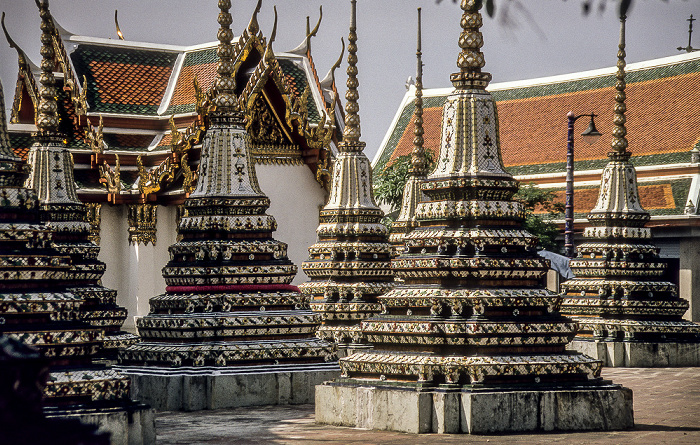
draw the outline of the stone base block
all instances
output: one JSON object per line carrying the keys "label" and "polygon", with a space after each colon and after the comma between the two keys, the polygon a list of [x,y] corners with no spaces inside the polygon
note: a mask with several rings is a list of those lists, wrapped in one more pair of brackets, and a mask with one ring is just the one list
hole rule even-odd
{"label": "stone base block", "polygon": [[47,412],[46,418],[64,418],[77,419],[84,423],[98,426],[98,432],[111,432],[111,445],[154,445],[156,441],[155,414],[154,409],[142,404],[135,405],[122,408],[91,409]]}
{"label": "stone base block", "polygon": [[338,377],[340,371],[337,363],[303,366],[249,366],[244,369],[212,368],[186,368],[168,369],[137,367],[122,367],[118,369],[131,378],[133,397],[150,405],[157,410],[180,411],[192,411],[266,405],[305,404],[314,402],[314,387],[325,381]]}
{"label": "stone base block", "polygon": [[678,343],[670,342],[666,343],[632,342],[575,339],[569,347],[589,356],[602,361],[604,366],[609,367],[695,367],[700,366],[700,343]]}
{"label": "stone base block", "polygon": [[527,390],[489,390],[459,391],[423,390],[352,385],[340,383],[327,382],[316,387],[315,416],[317,423],[413,433],[466,433],[473,434],[536,431],[575,430],[619,430],[634,427],[632,397],[632,390],[616,385],[609,385],[571,389]]}

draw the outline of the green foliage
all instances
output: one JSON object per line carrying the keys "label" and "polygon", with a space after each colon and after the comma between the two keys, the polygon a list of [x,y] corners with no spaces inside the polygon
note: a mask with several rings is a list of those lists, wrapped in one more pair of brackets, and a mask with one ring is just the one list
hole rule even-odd
{"label": "green foliage", "polygon": [[[407,181],[411,164],[411,156],[405,155],[397,158],[388,166],[381,171],[375,174],[373,189],[375,198],[378,203],[389,205],[392,213],[401,208],[403,196],[404,187]],[[432,171],[434,167],[434,163],[432,159],[432,153],[426,150],[426,157],[428,161],[428,171]]]}
{"label": "green foliage", "polygon": [[[538,236],[541,247],[554,252],[558,251],[557,245],[555,240],[559,234],[559,230],[556,225],[551,222],[551,219],[562,216],[564,211],[564,206],[562,203],[554,202],[555,194],[551,191],[538,188],[532,183],[520,187],[514,198],[524,205],[526,212],[526,219],[524,223],[524,228],[534,235]],[[546,211],[545,215],[535,213],[535,209]]]}
{"label": "green foliage", "polygon": [[374,177],[374,195],[378,203],[389,205],[392,211],[401,208],[403,189],[408,177],[408,171],[411,165],[411,160],[410,156],[400,156],[389,166]]}

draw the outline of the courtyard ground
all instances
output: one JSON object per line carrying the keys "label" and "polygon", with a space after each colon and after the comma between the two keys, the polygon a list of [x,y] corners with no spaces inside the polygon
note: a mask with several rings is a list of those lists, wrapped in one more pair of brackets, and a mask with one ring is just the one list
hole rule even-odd
{"label": "courtyard ground", "polygon": [[157,416],[158,445],[289,444],[348,444],[357,445],[380,444],[385,445],[482,443],[535,444],[632,444],[636,445],[677,444],[700,444],[700,368],[665,368],[661,369],[623,368],[604,368],[603,377],[631,388],[634,394],[635,429],[629,431],[520,434],[472,436],[466,435],[417,435],[329,426],[314,424],[314,409],[313,405],[260,407],[192,412],[160,412]]}

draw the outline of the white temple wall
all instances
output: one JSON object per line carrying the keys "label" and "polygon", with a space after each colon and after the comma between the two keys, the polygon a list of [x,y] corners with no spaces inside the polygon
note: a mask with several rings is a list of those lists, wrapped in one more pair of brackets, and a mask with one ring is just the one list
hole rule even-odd
{"label": "white temple wall", "polygon": [[[135,332],[135,318],[148,314],[150,298],[165,292],[165,282],[162,276],[162,269],[169,260],[168,248],[176,241],[177,234],[176,221],[176,206],[157,206],[157,245],[129,244],[127,206],[103,204],[101,209],[100,252],[99,259],[107,264],[107,268],[102,281],[104,286],[118,291],[117,303],[128,309],[128,316],[124,326],[125,330]],[[296,285],[309,280],[299,266],[308,258],[308,247],[316,242],[316,229],[319,223],[319,208],[325,204],[328,194],[316,181],[312,172],[306,165],[292,166],[256,165],[260,187],[271,198],[271,204],[268,214],[275,216],[279,229],[272,236],[288,244],[288,257],[300,268],[292,284]]]}
{"label": "white temple wall", "polygon": [[308,248],[317,241],[316,230],[319,224],[319,209],[325,205],[328,195],[324,188],[316,181],[313,172],[305,165],[285,166],[257,164],[256,169],[261,190],[271,199],[271,204],[268,214],[274,216],[277,222],[278,230],[272,234],[275,238],[288,244],[288,255],[291,261],[300,268],[293,282],[295,286],[309,280],[301,269],[301,262],[308,260]]}
{"label": "white temple wall", "polygon": [[696,322],[700,322],[700,237],[694,228],[692,236],[683,237],[679,239],[680,247],[680,254],[679,291],[680,297],[689,301],[690,307],[683,318]]}
{"label": "white temple wall", "polygon": [[135,332],[135,318],[149,313],[149,301],[151,297],[161,294],[165,291],[165,283],[161,271],[169,259],[168,248],[176,240],[176,207],[157,206],[157,238],[156,245],[130,244],[129,239],[127,213],[127,206],[123,205],[114,206],[106,204],[102,206],[101,217],[100,244],[101,248],[99,259],[106,263],[107,269],[103,278],[103,285],[118,292],[117,303],[128,309],[128,316],[123,329]]}

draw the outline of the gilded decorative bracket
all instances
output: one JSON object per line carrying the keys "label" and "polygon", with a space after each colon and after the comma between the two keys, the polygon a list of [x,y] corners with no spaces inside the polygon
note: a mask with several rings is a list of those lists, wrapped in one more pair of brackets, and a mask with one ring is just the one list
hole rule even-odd
{"label": "gilded decorative bracket", "polygon": [[114,201],[114,197],[120,194],[122,187],[120,176],[120,160],[118,155],[115,155],[115,167],[113,170],[104,159],[102,164],[98,166],[100,174],[99,183],[104,184],[108,192],[111,196],[111,201]]}
{"label": "gilded decorative bracket", "polygon": [[156,240],[157,206],[152,204],[134,204],[128,206],[129,244],[142,244],[147,245],[150,243],[155,246]]}

